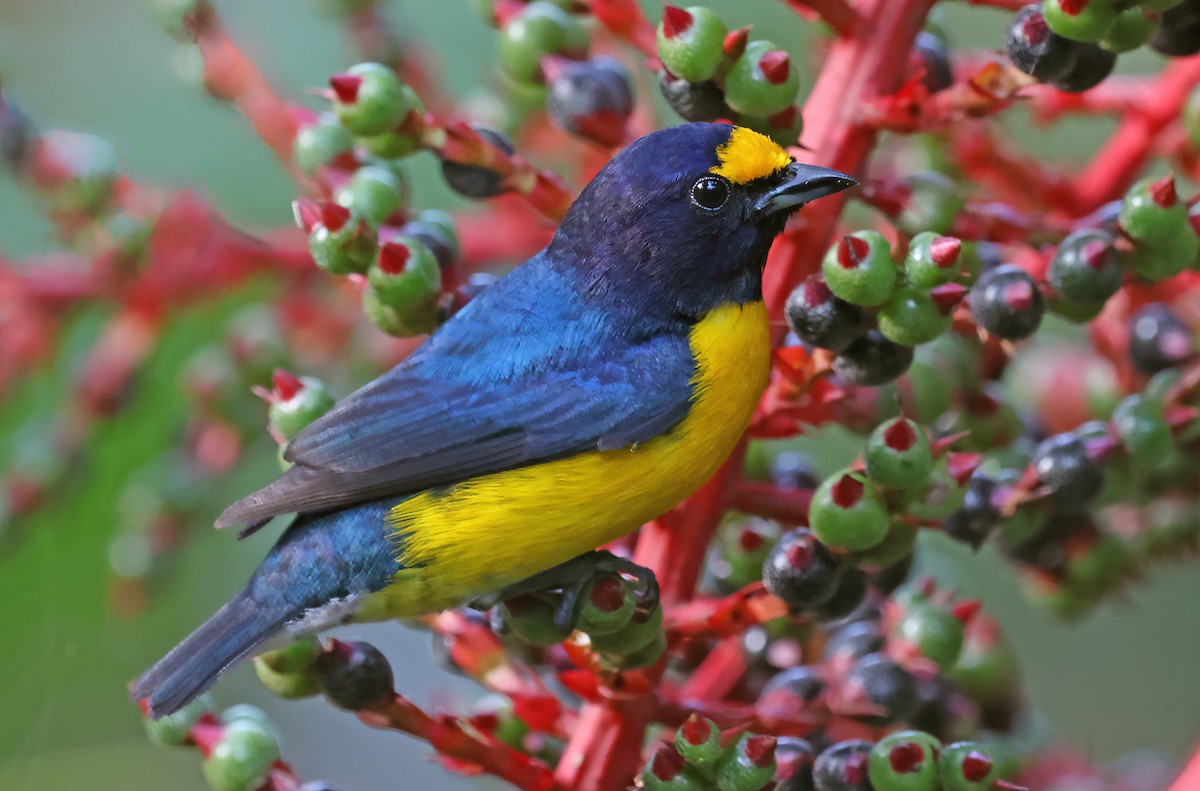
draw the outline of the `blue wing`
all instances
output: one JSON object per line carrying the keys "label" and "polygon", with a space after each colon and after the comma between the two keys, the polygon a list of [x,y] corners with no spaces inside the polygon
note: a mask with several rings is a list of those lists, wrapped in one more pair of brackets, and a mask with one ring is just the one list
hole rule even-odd
{"label": "blue wing", "polygon": [[590,450],[612,450],[650,439],[678,424],[691,405],[693,364],[685,321],[655,327],[627,320],[614,321],[612,314],[587,299],[541,258],[534,258],[481,294],[398,367],[352,394],[294,438],[284,456],[295,465],[276,482],[229,507],[216,522],[220,526],[258,523],[280,513],[322,511],[382,496],[402,494]]}

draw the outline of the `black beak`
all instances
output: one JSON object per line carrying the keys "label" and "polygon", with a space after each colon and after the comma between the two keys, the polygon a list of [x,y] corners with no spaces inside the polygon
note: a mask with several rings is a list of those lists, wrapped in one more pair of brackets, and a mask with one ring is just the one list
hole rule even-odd
{"label": "black beak", "polygon": [[825,168],[793,162],[782,172],[782,181],[768,189],[755,203],[755,212],[761,218],[783,211],[794,209],[814,200],[835,194],[858,184],[855,179],[843,173]]}

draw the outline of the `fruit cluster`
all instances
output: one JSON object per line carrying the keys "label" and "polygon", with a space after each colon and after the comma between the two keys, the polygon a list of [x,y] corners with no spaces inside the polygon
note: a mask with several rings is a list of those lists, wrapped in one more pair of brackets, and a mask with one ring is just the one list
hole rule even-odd
{"label": "fruit cluster", "polygon": [[1079,93],[1095,87],[1112,73],[1118,56],[1146,45],[1160,54],[1173,57],[1191,56],[1200,52],[1200,3],[1195,0],[1138,0],[1132,3],[1113,0],[1044,0],[1024,7],[1013,18],[1004,40],[1005,51],[1013,64],[1036,79],[1066,92]]}
{"label": "fruit cluster", "polygon": [[719,17],[707,8],[666,6],[657,30],[657,51],[660,62],[659,81],[662,93],[673,110],[687,121],[731,120],[769,135],[784,145],[795,144],[801,131],[802,117],[796,102],[800,85],[798,72],[789,53],[767,40],[751,40],[749,26],[729,31]]}

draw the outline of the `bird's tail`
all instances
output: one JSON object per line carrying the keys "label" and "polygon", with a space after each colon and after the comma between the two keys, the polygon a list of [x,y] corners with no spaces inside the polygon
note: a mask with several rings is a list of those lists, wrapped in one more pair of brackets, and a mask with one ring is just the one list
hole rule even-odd
{"label": "bird's tail", "polygon": [[238,594],[141,676],[131,687],[131,697],[137,701],[145,700],[149,715],[157,718],[177,711],[212,686],[221,673],[272,637],[288,620],[296,615],[291,608],[265,608],[253,598],[248,589]]}

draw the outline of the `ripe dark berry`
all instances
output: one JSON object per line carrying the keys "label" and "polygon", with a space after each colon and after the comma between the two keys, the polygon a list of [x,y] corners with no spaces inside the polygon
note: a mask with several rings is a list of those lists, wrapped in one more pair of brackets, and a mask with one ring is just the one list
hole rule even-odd
{"label": "ripe dark berry", "polygon": [[1067,72],[1073,65],[1078,44],[1053,32],[1046,23],[1040,3],[1033,3],[1018,11],[1010,23],[1004,38],[1005,53],[1017,68],[1043,82],[1053,79]]}
{"label": "ripe dark berry", "polygon": [[316,659],[313,668],[319,679],[324,693],[333,704],[348,711],[359,711],[393,694],[394,682],[392,670],[385,656],[374,646],[365,642],[346,642],[331,640],[326,652]]}
{"label": "ripe dark berry", "polygon": [[1153,373],[1176,366],[1196,355],[1195,334],[1169,307],[1159,302],[1143,306],[1132,318],[1129,327],[1131,360],[1137,368],[1146,373]]}
{"label": "ripe dark berry", "polygon": [[916,681],[910,673],[885,655],[876,653],[861,657],[855,664],[844,682],[843,695],[858,706],[868,706],[874,711],[862,718],[877,725],[904,720],[914,709],[918,701]]}
{"label": "ripe dark berry", "polygon": [[1025,338],[1034,333],[1040,325],[1045,309],[1044,301],[1033,280],[1022,268],[1006,263],[984,273],[972,288],[968,299],[972,315],[978,325],[992,334],[1007,340],[1017,340]]}
{"label": "ripe dark berry", "polygon": [[1068,301],[1087,305],[1104,302],[1120,288],[1123,273],[1116,252],[1113,247],[1114,237],[1106,231],[1095,229],[1085,229],[1071,234],[1060,243],[1047,271],[1047,279],[1056,292]]}
{"label": "ripe dark berry", "polygon": [[867,325],[865,316],[861,308],[835,296],[819,275],[813,275],[793,290],[786,303],[785,314],[789,326],[802,341],[810,345],[838,352],[865,333]]}
{"label": "ripe dark berry", "polygon": [[1074,433],[1063,433],[1050,437],[1039,444],[1031,462],[1041,481],[1049,489],[1052,504],[1060,513],[1077,513],[1085,509],[1099,495],[1104,483],[1104,473],[1102,467],[1090,456],[1084,443]]}
{"label": "ripe dark berry", "polygon": [[711,81],[693,83],[678,77],[673,76],[664,70],[659,70],[659,89],[670,107],[684,120],[699,122],[730,118],[735,114],[726,104],[723,93],[718,85]]}
{"label": "ripe dark berry", "polygon": [[633,93],[628,72],[620,62],[608,56],[601,56],[585,61],[555,61],[555,66],[545,68],[549,85],[546,107],[550,118],[559,126],[570,133],[606,146],[618,146],[625,138],[625,126],[633,108]]}
{"label": "ripe dark berry", "polygon": [[794,451],[785,451],[778,454],[770,465],[769,479],[777,486],[801,489],[814,489],[819,485],[820,480],[811,459],[807,455]]}
{"label": "ripe dark berry", "polygon": [[841,627],[831,634],[825,645],[822,656],[827,661],[840,657],[846,659],[857,659],[882,650],[886,639],[878,623],[868,620],[853,622]]}
{"label": "ripe dark berry", "polygon": [[[466,197],[476,199],[484,199],[493,197],[508,190],[503,183],[503,177],[497,172],[485,166],[462,164],[443,159],[441,163],[443,177],[449,186],[456,192]],[[503,132],[486,127],[478,126],[473,127],[478,134],[506,154],[513,154],[515,150],[513,142]]]}
{"label": "ripe dark berry", "polygon": [[802,738],[786,736],[778,738],[775,756],[776,760],[775,791],[813,791],[814,787],[813,772],[814,764],[817,754],[811,743]]}
{"label": "ripe dark berry", "polygon": [[768,591],[782,599],[793,610],[800,611],[820,605],[829,600],[836,591],[840,570],[837,559],[807,528],[797,528],[784,534],[763,563],[763,581]]}
{"label": "ripe dark berry", "polygon": [[937,93],[953,85],[953,72],[948,47],[942,38],[928,31],[921,31],[917,35],[909,57],[910,70],[918,68],[923,71],[922,84],[931,93]]}
{"label": "ripe dark berry", "polygon": [[913,360],[913,348],[894,343],[873,329],[849,345],[833,361],[833,370],[837,376],[848,383],[865,386],[878,386],[895,380],[907,371]]}
{"label": "ripe dark berry", "polygon": [[889,734],[876,743],[872,749],[869,761],[869,775],[874,791],[936,791],[938,787],[938,755],[942,746],[940,741],[930,734],[914,730],[906,730]]}
{"label": "ripe dark berry", "polygon": [[837,743],[828,748],[819,755],[814,763],[813,774],[814,787],[819,791],[872,791],[868,773],[868,762],[872,746],[870,742],[857,739]]}
{"label": "ripe dark berry", "polygon": [[1200,3],[1195,0],[1185,0],[1163,13],[1160,26],[1151,38],[1149,46],[1161,54],[1173,57],[1182,57],[1200,53]]}
{"label": "ripe dark berry", "polygon": [[868,575],[859,568],[847,568],[843,573],[833,597],[811,613],[814,620],[825,622],[838,620],[848,617],[862,605],[869,591],[870,581]]}
{"label": "ripe dark berry", "polygon": [[944,530],[950,537],[963,542],[978,550],[1000,523],[1002,517],[999,509],[991,498],[998,487],[995,479],[976,471],[968,482],[962,504],[944,520]]}
{"label": "ripe dark berry", "polygon": [[756,712],[760,717],[771,718],[801,718],[802,714],[813,707],[825,690],[825,684],[819,669],[806,666],[788,668],[777,674],[765,685],[756,702]]}

